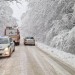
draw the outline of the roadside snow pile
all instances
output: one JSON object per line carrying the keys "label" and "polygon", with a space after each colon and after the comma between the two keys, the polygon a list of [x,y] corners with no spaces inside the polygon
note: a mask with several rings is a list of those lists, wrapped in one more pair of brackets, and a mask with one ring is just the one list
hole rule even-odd
{"label": "roadside snow pile", "polygon": [[63,51],[50,47],[42,43],[37,43],[39,42],[36,43],[37,47],[38,47],[45,52],[49,54],[53,55],[58,58],[62,60],[63,61],[64,61],[74,67],[75,67],[75,55],[73,55],[69,53],[67,53]]}
{"label": "roadside snow pile", "polygon": [[75,54],[75,27],[73,27],[69,32],[65,32],[58,35],[53,38],[50,44],[51,47],[54,47],[60,50],[62,50],[70,53]]}

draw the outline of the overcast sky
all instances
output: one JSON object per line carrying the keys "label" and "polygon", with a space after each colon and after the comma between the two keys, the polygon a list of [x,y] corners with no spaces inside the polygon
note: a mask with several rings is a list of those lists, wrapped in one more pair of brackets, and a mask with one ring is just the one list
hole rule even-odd
{"label": "overcast sky", "polygon": [[27,7],[28,3],[26,2],[24,1],[26,0],[22,0],[20,1],[21,3],[22,4],[18,3],[15,2],[15,1],[11,3],[10,2],[10,6],[13,10],[13,17],[18,18],[16,19],[20,20],[23,13],[27,11]]}

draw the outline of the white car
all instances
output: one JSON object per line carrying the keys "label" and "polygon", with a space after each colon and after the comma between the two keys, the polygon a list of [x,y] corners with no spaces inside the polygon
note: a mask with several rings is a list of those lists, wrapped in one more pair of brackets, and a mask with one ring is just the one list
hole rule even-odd
{"label": "white car", "polygon": [[25,38],[24,39],[24,45],[34,45],[35,47],[35,41],[34,37],[27,37]]}
{"label": "white car", "polygon": [[10,57],[12,52],[16,51],[15,50],[15,45],[12,39],[13,38],[11,38],[7,36],[1,36],[0,39],[0,57],[10,56],[8,57]]}

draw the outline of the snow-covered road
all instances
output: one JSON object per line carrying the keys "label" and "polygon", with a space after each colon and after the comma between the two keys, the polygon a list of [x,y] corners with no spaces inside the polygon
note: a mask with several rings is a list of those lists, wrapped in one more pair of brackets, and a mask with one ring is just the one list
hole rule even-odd
{"label": "snow-covered road", "polygon": [[35,46],[25,46],[21,45],[16,47],[16,51],[14,52],[10,58],[0,58],[0,75],[75,75],[75,69],[73,68],[69,65],[56,58],[55,58],[52,56],[43,51],[37,47]]}

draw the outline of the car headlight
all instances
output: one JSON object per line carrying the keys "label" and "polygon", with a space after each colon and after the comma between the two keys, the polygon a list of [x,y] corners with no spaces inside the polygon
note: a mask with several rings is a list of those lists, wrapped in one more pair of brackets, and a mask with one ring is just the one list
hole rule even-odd
{"label": "car headlight", "polygon": [[8,47],[4,49],[4,53],[2,54],[6,55],[9,55],[9,48]]}
{"label": "car headlight", "polygon": [[5,48],[4,50],[5,52],[9,50],[9,48]]}

